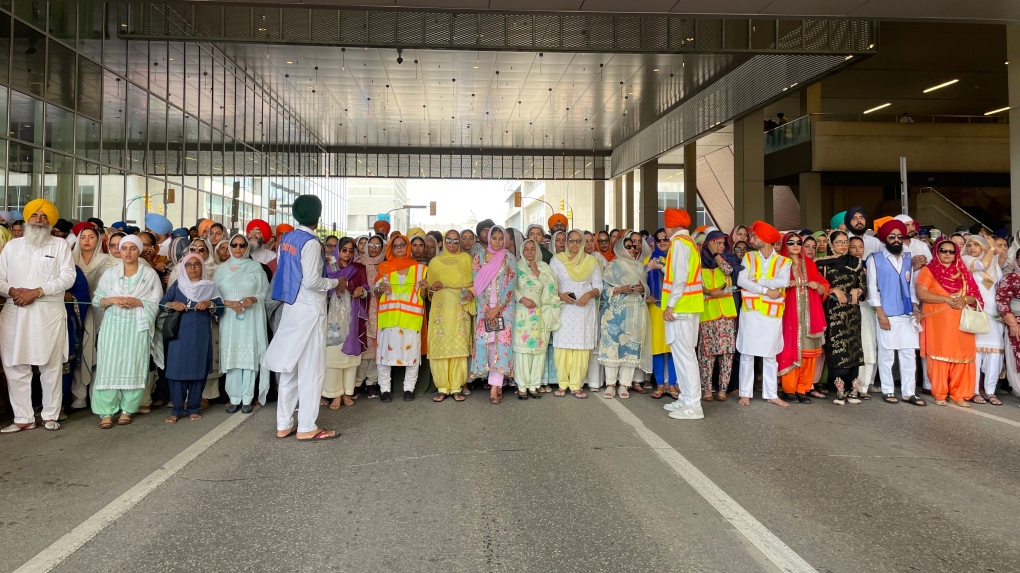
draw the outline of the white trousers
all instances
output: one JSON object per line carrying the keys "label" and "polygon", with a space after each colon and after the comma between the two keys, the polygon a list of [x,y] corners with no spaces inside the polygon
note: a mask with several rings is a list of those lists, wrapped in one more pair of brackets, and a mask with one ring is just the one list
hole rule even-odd
{"label": "white trousers", "polygon": [[[23,425],[35,422],[35,416],[31,398],[32,380],[32,365],[4,365],[4,370],[7,380],[10,400],[14,416],[14,423]],[[42,395],[42,419],[56,421],[60,413],[63,396],[62,391],[62,364],[60,352],[47,364],[39,366]]]}
{"label": "white trousers", "polygon": [[982,389],[981,380],[982,373],[984,376],[984,394],[993,396],[996,390],[999,377],[1002,370],[1004,359],[1004,353],[981,352],[977,352],[975,362],[975,395],[980,394]]}
{"label": "white trousers", "polygon": [[588,383],[589,389],[596,390],[602,386],[603,380],[603,368],[598,362],[598,348],[597,348],[591,352],[585,379],[582,383]]}
{"label": "white trousers", "polygon": [[675,321],[665,322],[666,339],[669,344],[677,376],[677,384],[680,395],[679,399],[680,405],[701,410],[701,388],[700,369],[695,350],[697,344],[700,324],[700,315],[691,313],[677,313]]}
{"label": "white trousers", "polygon": [[898,357],[901,387],[901,396],[906,398],[914,395],[916,390],[916,366],[915,362],[916,350],[911,348],[897,350],[885,348],[879,340],[878,351],[878,367],[882,390],[882,394],[894,394],[894,382],[892,368],[894,358]]}
{"label": "white trousers", "polygon": [[605,366],[606,380],[607,386],[612,386],[619,381],[620,386],[630,388],[634,382],[636,368],[632,366],[618,367],[620,366]]}
{"label": "white trousers", "polygon": [[316,421],[319,411],[320,400],[325,372],[325,344],[312,344],[304,349],[292,371],[279,373],[277,424],[277,430],[288,430],[294,426],[294,413],[297,409],[298,432],[312,432],[318,428]]}
{"label": "white trousers", "polygon": [[877,373],[877,365],[873,363],[866,363],[860,368],[859,375],[860,389],[866,392],[870,392],[870,387],[874,384]]}
{"label": "white trousers", "polygon": [[[762,384],[762,395],[764,399],[769,400],[778,398],[778,363],[775,356],[762,357],[763,361]],[[739,397],[753,398],[754,378],[754,355],[740,354],[739,382]]]}
{"label": "white trousers", "polygon": [[[380,388],[380,392],[391,392],[392,384],[392,366],[386,365],[378,365],[378,381]],[[419,365],[405,366],[405,372],[403,386],[403,390],[413,392],[417,382]]]}
{"label": "white trousers", "polygon": [[378,384],[379,376],[378,367],[374,358],[370,358],[363,356],[356,373],[356,385],[360,385],[364,381],[365,385],[369,386]]}

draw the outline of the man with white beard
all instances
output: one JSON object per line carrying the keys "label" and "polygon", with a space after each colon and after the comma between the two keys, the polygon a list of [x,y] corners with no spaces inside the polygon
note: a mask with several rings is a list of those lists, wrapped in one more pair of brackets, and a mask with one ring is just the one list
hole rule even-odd
{"label": "man with white beard", "polygon": [[35,199],[26,205],[24,211],[28,217],[23,237],[10,241],[0,254],[0,296],[8,299],[0,315],[0,355],[8,382],[10,400],[14,414],[14,423],[2,429],[0,433],[13,433],[35,428],[35,416],[31,399],[32,367],[38,366],[42,391],[42,420],[46,430],[57,430],[62,399],[61,370],[68,357],[66,314],[63,302],[65,291],[74,284],[76,272],[67,240],[52,235],[52,223],[58,220],[58,212],[55,206],[45,199]]}
{"label": "man with white beard", "polygon": [[255,219],[248,223],[246,227],[246,232],[248,240],[251,246],[251,258],[257,262],[264,264],[268,264],[278,256],[273,250],[264,248],[265,243],[272,237],[272,233],[271,228],[266,221],[259,219]]}

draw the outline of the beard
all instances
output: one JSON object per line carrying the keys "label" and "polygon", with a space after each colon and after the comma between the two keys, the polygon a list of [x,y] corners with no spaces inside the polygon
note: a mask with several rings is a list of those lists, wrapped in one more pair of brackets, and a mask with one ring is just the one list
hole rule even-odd
{"label": "beard", "polygon": [[886,244],[887,251],[895,256],[900,256],[903,251],[903,247],[902,243],[897,243],[893,244]]}
{"label": "beard", "polygon": [[862,224],[863,225],[859,228],[851,226],[848,226],[848,231],[855,236],[859,237],[864,235],[866,231],[866,225]]}
{"label": "beard", "polygon": [[24,230],[24,238],[36,248],[41,247],[52,235],[52,227],[48,225],[35,224],[31,223],[26,223]]}
{"label": "beard", "polygon": [[259,251],[263,246],[263,241],[261,237],[255,236],[249,236],[248,240],[251,245],[251,251],[254,252]]}

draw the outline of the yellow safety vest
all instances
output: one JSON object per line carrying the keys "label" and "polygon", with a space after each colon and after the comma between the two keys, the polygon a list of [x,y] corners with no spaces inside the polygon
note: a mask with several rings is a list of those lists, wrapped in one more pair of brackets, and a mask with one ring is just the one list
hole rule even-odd
{"label": "yellow safety vest", "polygon": [[[779,269],[788,259],[776,253],[770,263],[766,265],[761,264],[759,254],[755,252],[748,252],[744,258],[744,266],[750,279],[756,282],[762,279],[771,279],[776,277]],[[743,307],[745,311],[757,310],[766,316],[774,318],[782,318],[785,307],[785,288],[779,288],[781,302],[764,301],[763,295],[742,290],[742,297]]]}
{"label": "yellow safety vest", "polygon": [[384,278],[388,280],[392,291],[389,295],[383,294],[379,297],[378,306],[378,329],[397,327],[420,332],[422,328],[425,310],[422,296],[418,289],[418,283],[425,279],[427,267],[421,264],[416,264],[406,275],[401,285],[399,272],[393,272],[385,277],[378,277],[377,284]]}
{"label": "yellow safety vest", "polygon": [[[705,307],[701,314],[700,322],[707,322],[724,317],[733,318],[737,316],[735,303],[732,295],[719,298],[709,298],[705,300]],[[710,269],[706,269],[702,268],[702,275],[705,288],[709,290],[715,290],[724,287],[728,287],[732,285],[731,279],[720,268]]]}
{"label": "yellow safety vest", "polygon": [[[689,234],[684,233],[675,235],[671,240],[670,250],[667,256],[661,296],[661,308],[668,308],[668,301],[674,288],[683,288],[683,294],[672,310],[676,313],[701,313],[704,309],[704,302],[701,269],[701,260],[699,251]],[[691,250],[687,269],[672,269],[672,254],[675,249],[685,249]],[[675,275],[678,270],[683,274],[682,282],[678,282]]]}

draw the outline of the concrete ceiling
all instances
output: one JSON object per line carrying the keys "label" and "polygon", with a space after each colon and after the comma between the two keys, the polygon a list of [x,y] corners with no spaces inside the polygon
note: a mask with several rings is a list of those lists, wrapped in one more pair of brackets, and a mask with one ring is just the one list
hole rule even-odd
{"label": "concrete ceiling", "polygon": [[1020,2],[1013,0],[630,0],[624,3],[614,0],[304,0],[275,0],[263,1],[239,0],[232,3],[345,7],[379,7],[458,10],[529,11],[601,13],[653,13],[716,16],[815,17],[890,20],[902,19],[915,20],[937,20],[1012,23],[1020,21]]}

